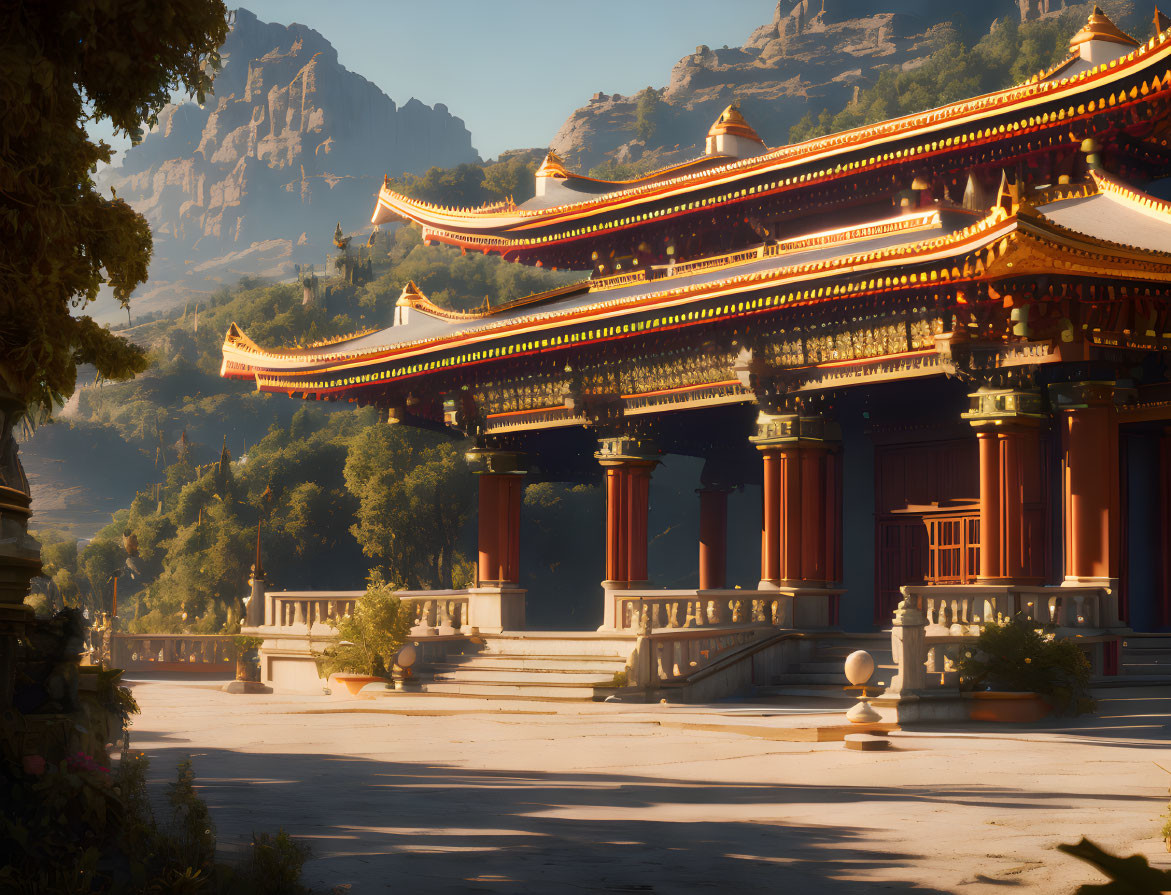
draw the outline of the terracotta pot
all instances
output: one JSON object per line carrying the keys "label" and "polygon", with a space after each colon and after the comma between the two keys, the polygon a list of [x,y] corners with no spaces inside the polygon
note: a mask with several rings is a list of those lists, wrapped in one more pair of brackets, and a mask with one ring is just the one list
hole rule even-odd
{"label": "terracotta pot", "polygon": [[349,693],[354,696],[358,695],[362,688],[370,683],[377,682],[387,683],[387,679],[378,676],[349,673],[337,673],[333,675],[333,680],[344,685]]}
{"label": "terracotta pot", "polygon": [[1027,723],[1039,721],[1048,716],[1052,711],[1052,706],[1038,694],[1025,692],[977,691],[970,694],[969,719],[979,721],[1009,723]]}

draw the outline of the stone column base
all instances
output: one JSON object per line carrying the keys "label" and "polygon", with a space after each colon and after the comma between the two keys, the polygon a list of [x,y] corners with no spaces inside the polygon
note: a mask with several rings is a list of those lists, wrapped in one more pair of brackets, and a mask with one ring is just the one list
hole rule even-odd
{"label": "stone column base", "polygon": [[464,629],[464,633],[500,633],[525,629],[525,602],[526,590],[510,583],[501,585],[486,585],[469,589],[468,617]]}

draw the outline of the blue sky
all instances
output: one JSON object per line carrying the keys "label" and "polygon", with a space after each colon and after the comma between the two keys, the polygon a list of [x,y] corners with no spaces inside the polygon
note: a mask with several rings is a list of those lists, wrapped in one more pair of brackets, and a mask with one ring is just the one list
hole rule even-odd
{"label": "blue sky", "polygon": [[252,0],[244,5],[265,21],[304,23],[323,34],[338,50],[341,64],[371,80],[401,105],[413,96],[430,105],[440,101],[467,124],[480,155],[489,159],[505,149],[547,145],[568,115],[596,92],[632,94],[648,85],[665,86],[673,63],[700,44],[740,46],[754,28],[771,20],[776,0],[593,0],[583,3],[561,0],[382,0]]}

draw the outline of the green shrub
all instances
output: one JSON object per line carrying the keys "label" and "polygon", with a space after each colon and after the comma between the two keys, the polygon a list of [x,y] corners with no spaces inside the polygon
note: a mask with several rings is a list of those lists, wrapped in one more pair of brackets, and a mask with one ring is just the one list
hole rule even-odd
{"label": "green shrub", "polygon": [[254,834],[246,874],[250,892],[256,895],[282,895],[304,891],[299,882],[304,862],[312,854],[309,847],[292,839],[282,828],[275,836],[266,833]]}
{"label": "green shrub", "polygon": [[321,670],[327,675],[342,672],[386,677],[393,666],[393,659],[399,649],[408,638],[410,629],[410,617],[396,595],[396,586],[387,582],[377,570],[371,574],[366,592],[358,601],[353,614],[340,620],[332,645],[320,655]]}
{"label": "green shrub", "polygon": [[961,656],[958,668],[962,685],[969,689],[1033,692],[1045,698],[1059,714],[1080,714],[1094,711],[1095,704],[1088,694],[1091,667],[1084,651],[1074,640],[1058,640],[1021,614],[1012,620],[1002,624],[990,623],[985,626],[973,649],[966,650]]}

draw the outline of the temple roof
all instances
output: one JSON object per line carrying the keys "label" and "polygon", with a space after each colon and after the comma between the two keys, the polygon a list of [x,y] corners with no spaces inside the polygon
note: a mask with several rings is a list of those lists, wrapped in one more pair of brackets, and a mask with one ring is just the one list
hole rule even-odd
{"label": "temple roof", "polygon": [[[346,387],[346,371],[362,371],[373,363],[409,361],[454,348],[474,350],[500,338],[526,334],[544,337],[567,324],[588,321],[611,322],[649,311],[667,313],[724,295],[741,296],[765,289],[797,289],[802,301],[826,301],[840,293],[826,285],[843,276],[856,282],[859,274],[914,284],[916,270],[946,260],[955,277],[974,278],[990,275],[995,263],[1000,275],[1026,276],[1048,274],[1057,256],[1078,260],[1061,262],[1061,269],[1097,276],[1152,277],[1171,280],[1171,205],[1133,189],[1106,175],[1097,174],[1085,184],[1053,188],[1011,210],[999,203],[983,218],[976,219],[959,209],[940,207],[841,229],[819,232],[731,255],[697,260],[656,271],[652,277],[637,272],[570,286],[483,311],[462,314],[438,309],[421,295],[409,323],[339,341],[328,348],[264,351],[233,326],[224,345],[224,375],[243,379],[266,374],[323,376],[318,388]],[[1012,190],[1002,191],[1001,203],[1012,203]],[[846,298],[857,283],[839,290]]]}
{"label": "temple roof", "polygon": [[[1107,113],[1120,106],[1137,102],[1171,87],[1171,31],[1163,31],[1139,48],[1119,42],[1120,57],[1093,65],[1075,54],[1057,67],[1012,88],[916,114],[777,149],[738,161],[709,156],[625,182],[595,180],[566,172],[566,192],[530,201],[521,207],[506,202],[474,209],[445,208],[398,195],[384,186],[371,221],[408,220],[422,224],[424,238],[500,254],[543,251],[572,240],[590,240],[622,228],[700,209],[805,187],[828,178],[846,179],[873,171],[876,167],[904,165],[917,159],[979,147],[988,140],[1012,132],[1064,128],[1071,117]],[[729,108],[726,128],[741,128],[742,117]],[[1100,21],[1090,17],[1097,35],[1109,32],[1108,19]],[[693,202],[699,189],[705,191],[703,202]],[[1082,98],[1095,93],[1093,104]]]}

